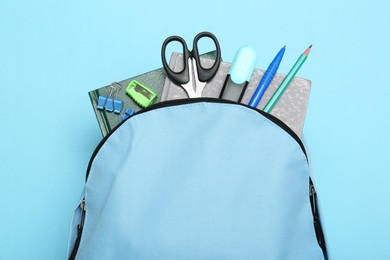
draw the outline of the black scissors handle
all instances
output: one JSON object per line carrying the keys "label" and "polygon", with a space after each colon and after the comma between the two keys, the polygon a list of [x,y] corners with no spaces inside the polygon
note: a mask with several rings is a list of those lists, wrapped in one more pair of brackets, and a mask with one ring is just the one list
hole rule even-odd
{"label": "black scissors handle", "polygon": [[[189,75],[188,60],[191,54],[184,39],[179,36],[172,36],[170,37],[169,37],[163,42],[161,54],[163,65],[168,77],[176,84],[179,85],[187,83],[189,80]],[[178,72],[174,72],[169,66],[166,60],[165,51],[166,53],[166,47],[167,47],[169,43],[174,42],[172,41],[175,41],[180,42],[183,48],[183,54],[184,66],[182,70]]]}
{"label": "black scissors handle", "polygon": [[[221,58],[221,54],[219,42],[213,34],[209,32],[202,32],[195,36],[193,43],[193,50],[190,52],[184,39],[179,36],[173,36],[169,37],[163,42],[161,54],[163,66],[166,72],[168,77],[177,85],[185,84],[190,81],[189,74],[188,59],[191,57],[195,59],[198,73],[198,77],[201,82],[206,82],[213,78],[217,72],[220,64]],[[202,37],[207,37],[212,39],[216,47],[216,58],[214,63],[211,68],[206,68],[202,67],[200,61],[200,57],[198,49],[198,42]],[[184,62],[183,69],[178,72],[174,72],[169,66],[167,62],[165,54],[167,45],[174,41],[179,42],[183,47],[183,58]]]}
{"label": "black scissors handle", "polygon": [[[202,32],[195,36],[193,43],[193,47],[192,56],[195,59],[198,73],[198,77],[201,82],[206,82],[210,80],[214,77],[218,70],[220,64],[221,58],[221,52],[219,43],[215,35],[209,32]],[[210,38],[214,42],[216,49],[216,56],[215,61],[212,67],[208,68],[205,68],[201,66],[200,57],[198,49],[198,42],[201,38],[205,38],[204,37]]]}

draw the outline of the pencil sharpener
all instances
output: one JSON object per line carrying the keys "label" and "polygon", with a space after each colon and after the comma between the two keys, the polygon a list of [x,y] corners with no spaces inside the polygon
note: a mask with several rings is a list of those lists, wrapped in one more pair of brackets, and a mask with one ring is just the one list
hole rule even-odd
{"label": "pencil sharpener", "polygon": [[153,91],[147,87],[135,80],[134,80],[129,83],[129,84],[126,89],[126,93],[140,106],[144,108],[148,107],[149,106],[154,103],[157,98],[157,94]]}

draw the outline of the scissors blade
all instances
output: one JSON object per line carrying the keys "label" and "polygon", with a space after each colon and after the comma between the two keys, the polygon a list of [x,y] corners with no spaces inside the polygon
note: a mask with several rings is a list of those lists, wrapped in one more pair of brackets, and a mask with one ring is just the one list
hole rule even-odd
{"label": "scissors blade", "polygon": [[193,63],[192,58],[188,58],[187,62],[188,66],[189,80],[187,83],[183,84],[181,84],[182,88],[186,91],[189,97],[189,98],[193,98],[198,97],[198,96],[194,88],[194,74]]}
{"label": "scissors blade", "polygon": [[193,58],[191,59],[194,78],[192,78],[192,80],[194,79],[195,87],[195,91],[196,97],[201,97],[202,95],[203,90],[207,82],[202,82],[199,80],[198,71],[195,59]]}
{"label": "scissors blade", "polygon": [[187,82],[189,83],[183,84],[181,85],[183,89],[188,93],[186,94],[190,97],[188,98],[194,98],[198,97],[196,93],[193,88],[193,85],[191,81]]}

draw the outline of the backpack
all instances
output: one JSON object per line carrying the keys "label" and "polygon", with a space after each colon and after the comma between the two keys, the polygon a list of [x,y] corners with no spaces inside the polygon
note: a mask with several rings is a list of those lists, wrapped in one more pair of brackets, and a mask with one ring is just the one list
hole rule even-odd
{"label": "backpack", "polygon": [[284,123],[271,115],[243,104],[214,98],[196,98],[161,102],[138,112],[122,122],[99,143],[89,162],[85,187],[79,204],[75,210],[69,239],[68,254],[69,259],[301,259],[327,259],[325,244],[318,214],[314,187],[309,175],[309,161],[304,145],[298,136]]}

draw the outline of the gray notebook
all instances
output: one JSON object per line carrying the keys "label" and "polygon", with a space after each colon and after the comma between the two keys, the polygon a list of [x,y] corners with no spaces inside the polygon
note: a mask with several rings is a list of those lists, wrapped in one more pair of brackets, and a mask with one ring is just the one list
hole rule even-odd
{"label": "gray notebook", "polygon": [[[295,77],[290,84],[271,112],[271,114],[283,121],[287,125],[300,137],[302,136],[303,127],[311,88],[311,81],[300,77]],[[231,64],[227,62],[221,62],[218,72],[212,80],[206,84],[201,97],[213,97],[218,98],[220,94],[221,90]],[[161,101],[167,100],[187,98],[188,97],[184,89],[174,83],[167,77],[164,86],[161,96]],[[265,71],[259,69],[255,69],[244,95],[241,103],[247,104],[255,91]],[[286,74],[277,73],[274,78],[257,107],[261,111],[283,80]],[[175,71],[180,71],[183,67],[183,63],[182,54],[177,53],[173,53],[169,65]],[[201,62],[204,67],[211,66],[215,61],[205,58],[201,58]],[[226,87],[226,90],[237,88],[231,81]]]}

